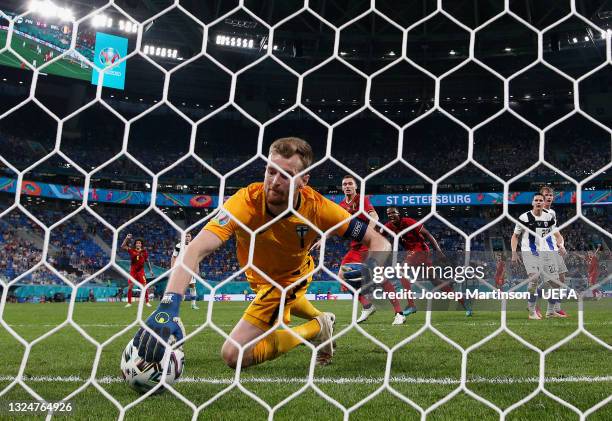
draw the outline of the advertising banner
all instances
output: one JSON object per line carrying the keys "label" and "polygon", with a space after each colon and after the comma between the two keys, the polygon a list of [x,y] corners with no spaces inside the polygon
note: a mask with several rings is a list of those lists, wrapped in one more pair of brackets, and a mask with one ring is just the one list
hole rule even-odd
{"label": "advertising banner", "polygon": [[[29,196],[36,196],[68,200],[82,201],[84,193],[82,187],[46,183],[24,180],[22,184],[22,193]],[[112,189],[93,189],[88,190],[88,202],[114,203],[130,205],[149,206],[151,199],[151,193],[143,191],[132,191]],[[503,193],[493,192],[481,193],[439,193],[436,199],[438,206],[466,206],[501,205],[503,201]],[[156,199],[157,206],[168,207],[216,208],[218,204],[218,197],[213,195],[199,195],[176,193],[164,193],[158,192]],[[373,205],[379,207],[391,206],[410,207],[431,207],[432,196],[428,194],[408,194],[390,195],[369,195],[370,200]],[[581,192],[583,205],[611,205],[612,190],[594,190]],[[531,203],[534,192],[511,192],[508,199],[510,205],[527,205]],[[571,204],[576,203],[576,192],[568,191],[560,191],[556,193],[555,204]],[[0,177],[0,191],[11,193],[15,192],[16,179]],[[338,203],[344,199],[344,195],[325,195],[329,199]]]}
{"label": "advertising banner", "polygon": [[[128,39],[123,37],[97,32],[96,37],[94,57],[94,64],[103,69],[109,67],[127,55],[128,47]],[[103,86],[118,89],[124,90],[126,70],[126,61],[104,72]],[[93,68],[92,74],[91,83],[97,86],[98,82],[99,72]]]}

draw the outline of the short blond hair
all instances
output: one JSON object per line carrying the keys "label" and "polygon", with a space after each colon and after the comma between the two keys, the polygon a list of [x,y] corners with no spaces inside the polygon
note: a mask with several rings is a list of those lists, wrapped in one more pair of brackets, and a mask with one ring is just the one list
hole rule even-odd
{"label": "short blond hair", "polygon": [[554,188],[550,186],[542,186],[539,191],[539,193],[543,194],[548,191],[553,194],[554,194]]}
{"label": "short blond hair", "polygon": [[280,138],[276,140],[270,145],[269,154],[275,153],[280,155],[285,158],[290,158],[296,155],[298,155],[302,164],[302,170],[308,167],[313,163],[314,156],[312,148],[308,142],[298,137],[286,137],[284,138]]}

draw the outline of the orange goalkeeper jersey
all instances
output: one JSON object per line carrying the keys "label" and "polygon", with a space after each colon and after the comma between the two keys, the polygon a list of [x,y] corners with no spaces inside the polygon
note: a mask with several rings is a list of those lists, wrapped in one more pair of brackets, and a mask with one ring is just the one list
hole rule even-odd
{"label": "orange goalkeeper jersey", "polygon": [[[301,189],[298,203],[296,209],[301,217],[290,213],[257,234],[254,249],[253,264],[275,281],[284,286],[291,284],[313,269],[313,260],[309,253],[310,248],[319,235],[304,221],[306,220],[324,232],[341,222],[344,222],[332,233],[359,240],[363,238],[367,225],[349,219],[351,215],[339,206],[308,186]],[[263,182],[251,184],[241,189],[224,203],[223,207],[227,212],[222,211],[204,227],[225,242],[234,234],[236,238],[238,262],[243,267],[247,264],[251,237],[249,233],[241,228],[235,219],[239,221],[251,230],[255,230],[274,218],[266,209]],[[266,279],[250,267],[246,272],[247,279],[253,284],[268,283]]]}

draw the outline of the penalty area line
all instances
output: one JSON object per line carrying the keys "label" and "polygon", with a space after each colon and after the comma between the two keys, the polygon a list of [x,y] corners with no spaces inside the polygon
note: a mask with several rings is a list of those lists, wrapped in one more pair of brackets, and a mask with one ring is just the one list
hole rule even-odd
{"label": "penalty area line", "polygon": [[[515,384],[538,383],[539,377],[494,377],[490,378],[474,376],[468,379],[466,383],[497,384]],[[314,379],[315,383],[320,384],[379,384],[383,382],[383,377],[323,377]],[[460,380],[456,378],[430,378],[399,376],[389,378],[390,383],[455,385],[460,384]],[[545,377],[545,383],[573,383],[612,382],[612,376],[569,376],[565,377]],[[240,379],[240,383],[298,384],[307,382],[307,378],[301,377],[286,378],[280,377],[246,377]],[[24,376],[23,381],[28,382],[52,383],[73,382],[83,382],[87,379],[77,376]],[[228,378],[194,377],[183,377],[177,380],[178,383],[201,384],[231,384],[234,379]],[[121,383],[126,381],[122,377],[106,376],[96,379],[99,384]],[[0,381],[15,381],[15,376],[0,376]]]}

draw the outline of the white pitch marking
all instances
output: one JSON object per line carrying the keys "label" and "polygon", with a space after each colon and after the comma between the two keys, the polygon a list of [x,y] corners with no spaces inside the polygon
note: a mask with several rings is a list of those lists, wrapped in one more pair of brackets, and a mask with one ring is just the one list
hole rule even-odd
{"label": "white pitch marking", "polygon": [[[499,326],[499,322],[485,322],[481,323],[460,321],[458,322],[446,321],[442,323],[445,326],[458,325],[472,327],[495,326]],[[129,324],[98,323],[90,324],[78,323],[79,326],[84,327],[121,327],[125,327]],[[62,322],[55,324],[39,324],[35,323],[17,324],[7,324],[11,327],[55,327]],[[599,321],[591,322],[585,321],[583,325],[600,326],[612,325],[612,321]],[[378,330],[392,330],[397,331],[397,328],[383,325],[369,325]],[[236,324],[227,324],[215,323],[216,326],[221,327],[234,327]],[[203,324],[189,324],[183,323],[184,326],[189,327],[198,327]],[[520,325],[533,325],[526,320]],[[515,325],[522,320],[512,320],[514,326]],[[439,327],[439,324],[433,323],[434,327]],[[415,323],[414,327],[421,327],[421,324],[417,325]],[[366,323],[362,326],[368,326]]]}
{"label": "white pitch marking", "polygon": [[[339,384],[379,384],[383,382],[383,377],[323,377],[313,379],[316,383]],[[397,376],[390,378],[390,383],[423,384],[433,384],[450,385],[459,384],[460,380],[456,378],[430,378]],[[539,383],[538,377],[497,377],[489,378],[476,376],[468,379],[468,383],[503,384]],[[545,383],[573,383],[612,382],[612,376],[569,376],[567,377],[545,377]],[[299,377],[286,378],[280,377],[246,377],[240,379],[240,383],[263,383],[286,384],[299,384],[307,382],[307,378]],[[78,376],[24,376],[24,382],[83,382],[86,380]],[[178,380],[179,383],[226,384],[232,383],[234,379],[224,378],[196,377],[183,377]],[[120,377],[105,376],[97,379],[97,382],[102,384],[121,383],[125,381]],[[0,376],[0,381],[15,381],[15,376]]]}
{"label": "white pitch marking", "polygon": [[[128,324],[88,324],[76,323],[81,327],[97,327],[110,328],[119,327],[124,328],[128,326]],[[56,324],[33,324],[35,323],[27,324],[8,324],[8,326],[13,327],[54,327],[58,326],[61,322]],[[236,324],[223,324],[215,323],[216,326],[221,327],[234,327]],[[189,327],[198,327],[203,325],[201,324],[184,324],[182,325]],[[134,326],[135,329],[138,326]]]}

